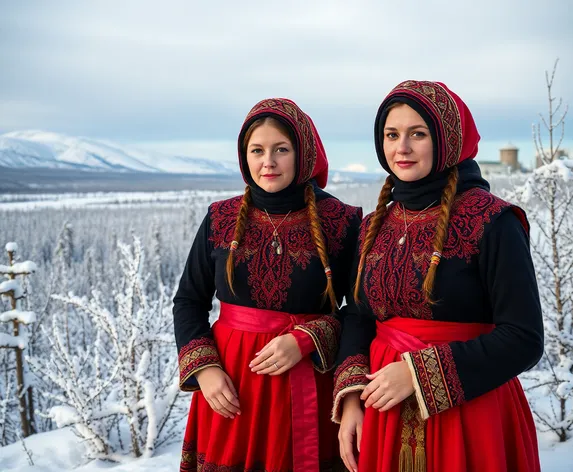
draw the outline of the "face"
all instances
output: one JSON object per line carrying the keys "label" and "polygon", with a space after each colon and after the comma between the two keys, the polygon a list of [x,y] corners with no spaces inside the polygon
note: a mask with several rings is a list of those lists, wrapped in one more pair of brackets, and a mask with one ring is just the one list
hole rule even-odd
{"label": "face", "polygon": [[247,145],[246,151],[248,167],[252,178],[257,185],[267,192],[274,193],[288,187],[295,177],[295,154],[294,147],[288,136],[270,123],[264,123],[253,131]]}
{"label": "face", "polygon": [[412,108],[405,104],[401,104],[391,109],[387,117],[384,129],[383,148],[390,169],[400,181],[409,182],[419,180],[427,176],[431,172],[433,161],[433,145],[430,131],[422,117]]}

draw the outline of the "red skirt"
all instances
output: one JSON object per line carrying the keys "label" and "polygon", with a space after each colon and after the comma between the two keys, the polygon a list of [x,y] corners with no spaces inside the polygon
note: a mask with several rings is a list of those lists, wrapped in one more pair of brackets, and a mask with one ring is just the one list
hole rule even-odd
{"label": "red skirt", "polygon": [[297,323],[317,317],[295,316],[274,311],[247,308],[221,303],[220,319],[213,324],[213,333],[224,370],[231,378],[238,394],[242,414],[232,419],[225,418],[213,411],[199,390],[193,394],[183,447],[181,471],[284,472],[329,471],[338,470],[341,463],[337,439],[338,427],[330,421],[332,404],[333,380],[331,373],[321,374],[315,371],[309,358],[304,358],[288,372],[279,376],[259,375],[252,373],[248,365],[268,342]]}
{"label": "red skirt", "polygon": [[[517,472],[535,472],[540,471],[536,431],[530,408],[518,379],[514,378],[501,386],[464,404],[430,417],[425,423],[425,462],[427,472]],[[377,335],[370,349],[371,373],[390,363],[401,360],[401,353],[427,347],[431,344],[440,344],[455,341],[466,341],[491,330],[491,325],[473,324],[395,318],[379,324]],[[366,408],[358,465],[359,472],[398,472],[403,428],[403,410],[412,397],[386,412],[380,412],[371,408]],[[408,338],[413,346],[408,347]]]}

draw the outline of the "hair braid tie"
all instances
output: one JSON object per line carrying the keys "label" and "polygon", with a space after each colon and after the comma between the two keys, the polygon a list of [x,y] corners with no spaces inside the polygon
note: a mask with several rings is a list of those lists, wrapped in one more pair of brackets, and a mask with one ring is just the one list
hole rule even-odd
{"label": "hair braid tie", "polygon": [[442,255],[440,252],[436,251],[432,253],[430,264],[438,265],[441,259]]}

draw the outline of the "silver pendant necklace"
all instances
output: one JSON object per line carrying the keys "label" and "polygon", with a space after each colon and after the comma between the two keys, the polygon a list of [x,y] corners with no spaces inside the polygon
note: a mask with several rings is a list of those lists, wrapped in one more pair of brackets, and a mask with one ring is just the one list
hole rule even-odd
{"label": "silver pendant necklace", "polygon": [[436,200],[432,202],[425,208],[417,214],[414,217],[410,222],[411,223],[407,223],[405,208],[403,204],[401,204],[403,213],[404,225],[404,232],[403,234],[398,241],[398,243],[401,247],[405,242],[407,237],[407,233],[408,229],[415,220],[423,213],[427,210],[438,201]]}
{"label": "silver pendant necklace", "polygon": [[271,244],[277,255],[282,255],[282,245],[278,236],[278,229],[285,221],[290,214],[292,210],[288,212],[281,222],[276,227],[275,225],[266,209],[264,209],[268,219],[273,227],[273,232],[272,234],[273,240]]}

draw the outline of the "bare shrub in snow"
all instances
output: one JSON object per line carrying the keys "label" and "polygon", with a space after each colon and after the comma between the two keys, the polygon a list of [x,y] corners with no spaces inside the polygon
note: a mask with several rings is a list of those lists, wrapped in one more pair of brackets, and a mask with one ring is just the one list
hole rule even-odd
{"label": "bare shrub in snow", "polygon": [[[144,273],[145,255],[139,239],[134,236],[132,245],[118,244],[118,277],[109,295],[94,289],[90,296],[56,295],[52,297],[62,303],[65,312],[54,313],[50,329],[44,328],[44,333],[50,344],[49,357],[36,357],[30,360],[35,370],[50,381],[56,387],[46,394],[59,404],[50,409],[49,414],[59,426],[73,425],[76,432],[86,441],[88,457],[121,461],[126,453],[136,457],[152,455],[156,447],[178,437],[180,432],[177,428],[186,411],[178,406],[177,356],[173,336],[171,305],[172,294],[163,288],[157,297],[149,297],[147,286],[149,276]],[[78,320],[82,317],[85,342],[67,342],[67,331],[62,321],[64,316],[70,316],[69,326],[79,326]]]}
{"label": "bare shrub in snow", "polygon": [[526,381],[527,389],[535,418],[541,431],[553,431],[562,443],[571,437],[573,426],[573,228],[573,160],[561,158],[559,150],[564,136],[564,125],[567,109],[561,112],[562,100],[557,101],[551,94],[557,65],[557,61],[550,76],[546,71],[549,106],[547,118],[541,116],[548,143],[544,144],[541,125],[533,125],[533,137],[543,164],[530,175],[524,184],[515,188],[508,198],[525,208],[531,224],[531,249],[536,270],[543,312],[545,333],[545,356],[536,369],[521,375]]}

